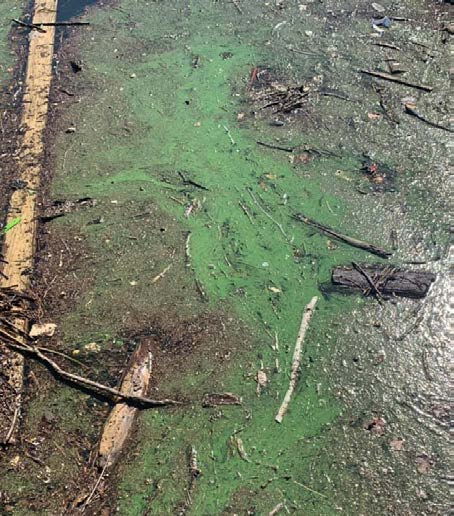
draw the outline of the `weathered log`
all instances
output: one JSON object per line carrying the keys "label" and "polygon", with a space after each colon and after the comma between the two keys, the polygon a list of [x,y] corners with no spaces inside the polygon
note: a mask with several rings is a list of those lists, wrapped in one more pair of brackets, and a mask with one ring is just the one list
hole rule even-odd
{"label": "weathered log", "polygon": [[[360,266],[347,266],[334,268],[332,272],[332,283],[350,290],[361,291],[366,295],[379,292],[380,296],[387,297],[393,295],[418,299],[426,296],[432,283],[434,282],[436,275],[427,271],[407,271],[390,266],[364,264]],[[372,288],[371,281],[374,283]]]}
{"label": "weathered log", "polygon": [[[117,403],[112,410],[104,426],[99,446],[99,457],[101,466],[110,466],[114,464],[124,449],[127,439],[131,433],[134,421],[137,415],[138,409],[125,403]],[[133,395],[146,396],[151,375],[152,357],[148,339],[143,339],[138,344],[136,349],[131,358],[127,370],[121,383],[120,391],[125,395]]]}

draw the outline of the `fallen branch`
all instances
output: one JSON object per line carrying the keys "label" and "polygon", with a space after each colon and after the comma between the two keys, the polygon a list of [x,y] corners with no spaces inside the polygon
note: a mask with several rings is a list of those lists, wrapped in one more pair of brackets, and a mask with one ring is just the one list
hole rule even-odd
{"label": "fallen branch", "polygon": [[332,229],[302,215],[303,214],[297,214],[293,215],[294,219],[316,228],[324,233],[345,243],[354,247],[362,249],[366,251],[384,258],[391,257],[392,253],[381,248],[375,246],[366,242],[358,240],[342,234],[336,232]]}
{"label": "fallen branch", "polygon": [[302,319],[293,355],[291,367],[289,386],[283,401],[275,418],[276,422],[281,423],[286,412],[298,378],[301,358],[301,348],[309,323],[311,317],[316,305],[318,299],[315,295],[306,306],[304,310]]}
{"label": "fallen branch", "polygon": [[39,32],[44,33],[47,31],[43,29],[39,26],[40,25],[29,23],[23,22],[17,19],[12,19],[12,22],[20,26],[28,28],[33,30],[37,30]]}
{"label": "fallen branch", "polygon": [[404,104],[405,109],[405,113],[410,115],[423,122],[432,127],[440,129],[448,132],[452,132],[454,131],[450,128],[434,122],[432,122],[427,119],[421,115],[408,104]]}
{"label": "fallen branch", "polygon": [[45,22],[34,24],[39,27],[46,26],[50,27],[67,26],[86,26],[90,25],[90,22],[87,22],[78,21],[74,22]]}
{"label": "fallen branch", "polygon": [[31,356],[43,363],[58,377],[78,386],[101,395],[109,399],[115,403],[122,402],[140,408],[150,408],[162,406],[173,406],[181,404],[181,402],[169,399],[157,400],[131,394],[126,394],[117,389],[109,387],[84,377],[69,372],[61,368],[59,365],[49,358],[36,347],[26,344],[22,344],[14,337],[0,328],[0,336],[1,342],[9,348],[23,355]]}
{"label": "fallen branch", "polygon": [[353,264],[353,267],[348,266],[344,267],[335,267],[332,271],[331,279],[333,284],[343,289],[356,291],[360,291],[365,295],[369,295],[372,286],[375,293],[379,292],[380,297],[385,299],[391,296],[398,296],[419,299],[425,297],[436,277],[433,273],[426,271],[407,271],[394,267],[385,267],[375,264],[365,264],[361,265]]}
{"label": "fallen branch", "polygon": [[410,82],[403,79],[387,73],[373,71],[361,69],[360,72],[361,73],[393,82],[397,83],[417,89],[427,92],[431,92],[433,89],[433,87]]}

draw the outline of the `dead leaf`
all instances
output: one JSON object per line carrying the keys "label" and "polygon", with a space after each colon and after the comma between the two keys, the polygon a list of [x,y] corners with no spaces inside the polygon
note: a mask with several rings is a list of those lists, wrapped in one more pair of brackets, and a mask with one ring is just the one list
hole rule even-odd
{"label": "dead leaf", "polygon": [[427,454],[423,453],[423,454],[418,455],[416,459],[416,467],[417,471],[421,474],[426,474],[430,470],[433,463],[433,462]]}
{"label": "dead leaf", "polygon": [[368,118],[372,120],[380,119],[381,117],[381,115],[377,113],[368,113]]}

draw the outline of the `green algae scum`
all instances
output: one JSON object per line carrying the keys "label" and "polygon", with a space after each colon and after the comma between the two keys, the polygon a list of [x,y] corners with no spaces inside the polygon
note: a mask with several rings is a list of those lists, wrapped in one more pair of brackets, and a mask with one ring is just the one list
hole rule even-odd
{"label": "green algae scum", "polygon": [[[150,397],[179,399],[180,406],[142,410],[118,465],[104,476],[96,466],[96,447],[110,406],[103,400],[64,384],[30,359],[19,443],[2,451],[1,514],[242,515],[290,514],[326,516],[338,514],[444,515],[448,509],[447,458],[449,408],[446,394],[449,342],[447,333],[448,267],[448,133],[407,114],[403,105],[410,103],[426,119],[447,127],[449,76],[448,40],[449,6],[422,0],[373,3],[353,0],[297,1],[222,0],[156,1],[115,0],[77,11],[78,2],[66,2],[61,20],[77,15],[90,26],[66,28],[60,32],[46,142],[43,209],[60,200],[96,199],[91,204],[42,223],[33,284],[40,300],[39,321],[57,323],[57,333],[39,344],[64,354],[53,358],[70,371],[116,387],[139,336],[152,339],[153,364]],[[438,274],[425,300],[382,299],[336,292],[329,286],[332,267],[354,263],[384,263]],[[298,382],[281,425],[274,420],[289,384],[292,356],[304,308],[314,295],[319,298],[303,343]],[[350,246],[295,219],[300,213],[336,231],[393,252],[388,260]],[[358,73],[361,68],[386,72],[389,61],[400,63],[409,82],[432,85],[431,93]],[[6,100],[10,86],[6,68],[13,65],[4,24],[0,28],[0,79]],[[203,403],[210,395],[229,393],[241,404]],[[364,163],[379,163],[384,176],[364,174]],[[0,8],[4,20],[19,3],[8,0]],[[390,28],[371,21],[386,16],[392,21]]]}

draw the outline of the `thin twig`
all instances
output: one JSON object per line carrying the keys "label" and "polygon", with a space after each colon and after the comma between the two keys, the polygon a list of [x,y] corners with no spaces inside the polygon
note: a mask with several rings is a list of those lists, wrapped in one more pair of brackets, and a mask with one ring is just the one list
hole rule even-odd
{"label": "thin twig", "polygon": [[314,311],[318,299],[315,295],[306,306],[304,310],[292,360],[289,386],[283,401],[275,418],[276,422],[281,423],[286,412],[298,378],[301,358],[301,348],[309,323],[311,317]]}
{"label": "thin twig", "polygon": [[154,277],[151,281],[152,284],[156,283],[158,281],[168,272],[172,265],[173,264],[169,264],[165,269]]}
{"label": "thin twig", "polygon": [[350,101],[352,100],[348,97],[335,92],[327,91],[322,91],[321,90],[320,95],[325,96],[329,96],[337,98],[348,101]]}
{"label": "thin twig", "polygon": [[354,262],[352,262],[352,266],[365,277],[367,281],[376,295],[378,299],[379,299],[383,298],[377,286],[368,273],[358,264]]}
{"label": "thin twig", "polygon": [[106,462],[90,494],[87,498],[80,510],[82,513],[90,502],[94,495],[100,483],[103,478],[105,471],[107,467],[108,463]]}
{"label": "thin twig", "polygon": [[261,211],[276,225],[282,234],[287,240],[289,238],[288,237],[283,229],[281,224],[274,219],[260,204],[257,200],[253,193],[251,189],[247,188],[246,188],[254,202]]}
{"label": "thin twig", "polygon": [[433,122],[430,121],[421,115],[415,110],[407,104],[405,104],[405,113],[410,115],[423,122],[432,127],[440,129],[449,132],[453,132],[453,130],[449,127],[444,126],[440,124]]}
{"label": "thin twig", "polygon": [[64,353],[49,348],[38,346],[36,347],[41,351],[49,353],[58,355],[82,367],[86,369],[90,368],[81,362],[71,357]]}
{"label": "thin twig", "polygon": [[257,144],[264,147],[272,149],[279,150],[292,153],[294,149],[292,148],[284,147],[266,143],[265,142],[257,141],[256,142]]}
{"label": "thin twig", "polygon": [[254,222],[245,204],[243,204],[240,200],[239,202],[239,206],[240,206],[242,210],[248,218],[252,225],[254,225]]}
{"label": "thin twig", "polygon": [[407,86],[427,92],[431,92],[433,89],[433,87],[425,85],[418,84],[407,81],[406,80],[387,73],[373,71],[361,69],[360,72],[361,73],[393,82]]}
{"label": "thin twig", "polygon": [[294,219],[316,228],[322,232],[330,236],[350,245],[354,247],[359,248],[381,257],[386,258],[390,257],[392,253],[381,248],[375,246],[366,242],[355,239],[337,232],[327,226],[325,226],[301,214],[297,214],[293,215]]}
{"label": "thin twig", "polygon": [[47,31],[43,29],[39,26],[40,25],[23,22],[17,19],[12,19],[12,23],[13,22],[18,25],[24,27],[31,29],[37,30],[39,32],[44,33]]}
{"label": "thin twig", "polygon": [[301,483],[294,480],[294,482],[295,484],[300,486],[307,490],[308,490],[324,498],[328,498],[327,496],[313,489],[306,485]]}

